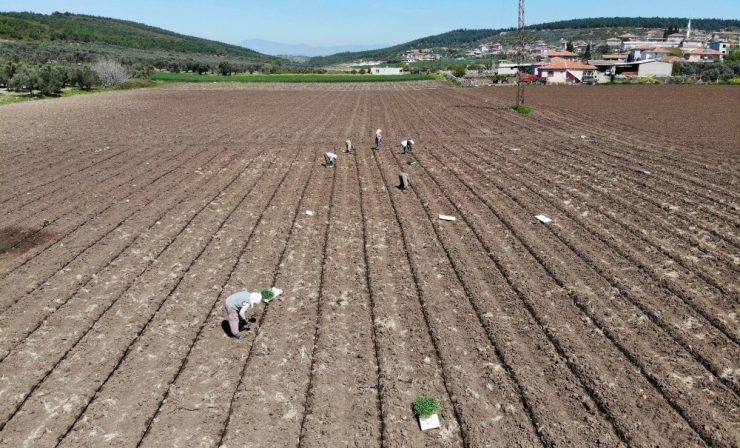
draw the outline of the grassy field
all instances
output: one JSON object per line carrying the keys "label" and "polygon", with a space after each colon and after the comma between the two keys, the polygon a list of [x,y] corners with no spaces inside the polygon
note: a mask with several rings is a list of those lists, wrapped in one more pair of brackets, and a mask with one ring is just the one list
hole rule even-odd
{"label": "grassy field", "polygon": [[156,81],[179,82],[241,82],[264,83],[270,82],[287,83],[316,83],[359,82],[373,82],[433,80],[434,78],[428,75],[376,75],[308,74],[279,74],[265,75],[261,74],[251,75],[234,75],[230,76],[212,75],[200,75],[188,73],[174,73],[159,72],[152,74],[151,78]]}

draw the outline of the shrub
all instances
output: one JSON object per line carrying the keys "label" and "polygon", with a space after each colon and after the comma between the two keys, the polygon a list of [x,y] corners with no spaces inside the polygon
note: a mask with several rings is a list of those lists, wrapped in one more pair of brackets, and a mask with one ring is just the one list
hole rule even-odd
{"label": "shrub", "polygon": [[438,398],[431,396],[420,396],[416,398],[413,404],[413,409],[415,413],[419,418],[426,419],[439,412],[441,408]]}
{"label": "shrub", "polygon": [[92,66],[92,70],[98,74],[99,82],[102,87],[116,87],[124,85],[129,78],[129,76],[123,66],[116,62],[111,60],[102,60],[97,62]]}
{"label": "shrub", "polygon": [[531,112],[531,108],[529,106],[523,105],[510,105],[509,108],[515,110],[521,114],[528,114]]}

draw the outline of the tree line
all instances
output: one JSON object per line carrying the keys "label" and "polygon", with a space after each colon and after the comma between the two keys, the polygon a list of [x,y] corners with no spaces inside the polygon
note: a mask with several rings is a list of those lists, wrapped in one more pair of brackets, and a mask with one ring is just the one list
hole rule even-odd
{"label": "tree line", "polygon": [[[539,30],[552,29],[564,29],[568,28],[572,29],[593,28],[650,28],[663,29],[671,27],[686,26],[690,18],[671,17],[667,18],[655,17],[648,18],[640,17],[613,17],[609,18],[594,18],[576,19],[551,22],[528,26],[525,28]],[[691,19],[692,27],[705,30],[716,30],[734,28],[740,28],[740,20],[720,19]]]}
{"label": "tree line", "polygon": [[131,48],[207,54],[240,56],[258,60],[267,60],[271,57],[243,47],[180,34],[134,22],[86,15],[56,12],[49,15],[21,12],[0,13],[0,38],[21,41],[73,42],[82,43],[102,43]]}

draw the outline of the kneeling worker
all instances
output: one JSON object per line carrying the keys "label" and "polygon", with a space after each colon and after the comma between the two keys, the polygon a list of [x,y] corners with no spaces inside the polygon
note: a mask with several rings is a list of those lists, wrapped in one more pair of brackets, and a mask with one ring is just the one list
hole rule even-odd
{"label": "kneeling worker", "polygon": [[228,297],[225,302],[225,306],[231,334],[237,339],[241,339],[240,330],[241,324],[243,321],[248,330],[249,324],[245,315],[246,312],[258,304],[262,301],[262,295],[258,292],[241,291]]}
{"label": "kneeling worker", "polygon": [[414,142],[410,139],[408,139],[401,142],[401,145],[403,149],[403,154],[407,154],[412,152]]}
{"label": "kneeling worker", "polygon": [[405,172],[400,172],[399,175],[399,179],[400,185],[399,183],[399,188],[403,190],[407,190],[410,186],[410,180],[408,174]]}

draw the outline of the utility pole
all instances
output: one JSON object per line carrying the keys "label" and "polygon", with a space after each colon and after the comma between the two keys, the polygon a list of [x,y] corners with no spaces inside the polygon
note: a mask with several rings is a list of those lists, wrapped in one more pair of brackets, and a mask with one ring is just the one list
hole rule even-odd
{"label": "utility pole", "polygon": [[524,32],[524,0],[519,0],[518,25],[518,39],[517,62],[517,106],[522,106],[524,103],[524,85],[520,80],[520,76],[519,71],[524,61],[524,49],[525,45]]}

